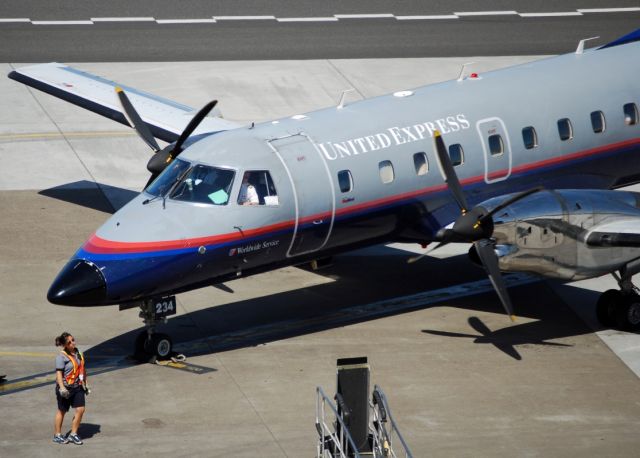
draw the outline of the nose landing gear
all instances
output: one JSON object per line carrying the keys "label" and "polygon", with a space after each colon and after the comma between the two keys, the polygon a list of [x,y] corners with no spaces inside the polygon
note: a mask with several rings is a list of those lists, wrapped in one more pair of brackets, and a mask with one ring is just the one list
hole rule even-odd
{"label": "nose landing gear", "polygon": [[174,296],[157,299],[149,299],[138,302],[133,306],[138,306],[140,309],[139,317],[143,319],[146,329],[137,336],[135,342],[134,357],[141,361],[167,360],[173,355],[173,343],[171,337],[165,333],[156,333],[156,327],[160,324],[166,324],[168,316],[176,313],[176,301]]}
{"label": "nose landing gear", "polygon": [[640,331],[640,291],[631,281],[632,272],[622,269],[620,275],[613,273],[614,278],[618,281],[621,290],[608,290],[603,293],[598,300],[596,307],[596,313],[598,320],[603,327],[611,328],[615,328],[623,331],[634,332]]}

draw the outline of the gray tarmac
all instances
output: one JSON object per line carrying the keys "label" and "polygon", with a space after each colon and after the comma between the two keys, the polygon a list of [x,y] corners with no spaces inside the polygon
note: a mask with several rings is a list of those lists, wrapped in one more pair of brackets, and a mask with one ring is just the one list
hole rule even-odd
{"label": "gray tarmac", "polygon": [[[165,327],[190,363],[185,367],[138,364],[127,358],[141,323],[135,310],[119,312],[115,306],[86,309],[52,306],[44,298],[50,282],[79,245],[117,208],[139,191],[148,178],[145,165],[151,153],[129,129],[1,77],[0,88],[4,109],[0,111],[0,316],[0,374],[8,377],[0,389],[0,456],[150,455],[169,456],[299,457],[315,455],[315,387],[335,393],[336,358],[368,356],[374,382],[384,388],[396,419],[415,456],[638,456],[640,419],[640,335],[599,329],[592,315],[598,292],[613,286],[607,278],[565,285],[548,282],[526,282],[510,289],[519,318],[515,326],[508,322],[494,293],[487,293],[482,271],[467,263],[463,248],[454,247],[410,266],[405,261],[418,247],[401,245],[381,246],[336,257],[333,266],[318,272],[292,267],[227,283],[232,293],[210,287],[178,296],[179,312]],[[331,60],[130,64],[80,64],[79,68],[197,107],[216,97],[226,118],[246,123],[290,115],[336,104],[343,89],[355,87],[354,100],[456,77],[461,63],[475,61],[478,72],[533,58],[466,58],[452,59]],[[55,401],[51,379],[55,351],[52,339],[65,329],[73,333],[87,357],[92,390],[81,431],[85,446],[59,446],[51,442]],[[21,64],[0,64],[2,74]]]}

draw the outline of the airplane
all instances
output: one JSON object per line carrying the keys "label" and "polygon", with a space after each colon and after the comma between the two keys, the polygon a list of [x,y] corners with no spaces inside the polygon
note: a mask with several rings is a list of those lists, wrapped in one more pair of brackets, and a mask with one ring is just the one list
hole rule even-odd
{"label": "airplane", "polygon": [[[513,318],[513,307],[500,272],[525,272],[569,281],[613,274],[620,289],[604,291],[597,303],[597,315],[603,326],[635,331],[640,330],[640,295],[630,279],[640,271],[640,194],[612,189],[640,182],[640,119],[638,111],[640,88],[640,29],[602,46],[585,50],[583,39],[575,52],[482,74],[461,70],[458,79],[355,102],[271,121],[242,126],[222,119],[214,100],[197,112],[190,107],[57,63],[33,65],[13,70],[8,77],[131,127],[154,152],[147,166],[152,176],[140,194],[110,217],[72,256],[51,285],[46,298],[53,304],[76,306],[120,305],[120,309],[139,307],[146,327],[136,340],[136,354],[166,358],[173,350],[172,338],[156,329],[168,316],[176,313],[176,294],[283,267],[321,260],[349,250],[390,242],[432,243],[471,243],[470,259],[484,267],[508,315]],[[163,149],[156,139],[169,143]]]}

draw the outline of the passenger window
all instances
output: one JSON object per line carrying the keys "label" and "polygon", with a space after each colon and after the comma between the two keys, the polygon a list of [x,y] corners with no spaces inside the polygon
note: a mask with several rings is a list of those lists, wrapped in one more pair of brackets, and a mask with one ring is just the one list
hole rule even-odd
{"label": "passenger window", "polygon": [[342,193],[350,192],[353,188],[353,180],[350,170],[343,170],[338,172],[338,180],[340,189]]}
{"label": "passenger window", "polygon": [[638,123],[638,111],[637,107],[635,103],[628,103],[623,106],[624,112],[624,119],[626,125],[634,125]]}
{"label": "passenger window", "polygon": [[560,139],[563,141],[569,140],[573,138],[573,132],[571,123],[568,118],[564,118],[557,121],[558,129]]}
{"label": "passenger window", "polygon": [[451,144],[448,149],[451,161],[453,166],[457,166],[464,163],[464,152],[462,146],[459,144]]}
{"label": "passenger window", "polygon": [[488,137],[488,141],[491,155],[495,156],[502,155],[504,151],[504,147],[502,139],[499,134],[495,134]]}
{"label": "passenger window", "polygon": [[394,170],[391,161],[386,160],[379,163],[379,170],[380,176],[382,183],[386,184],[390,183],[394,181]]}
{"label": "passenger window", "polygon": [[427,155],[423,152],[420,152],[413,155],[415,171],[418,176],[427,174],[429,167]]}
{"label": "passenger window", "polygon": [[594,134],[595,133],[599,133],[604,132],[605,128],[606,128],[605,123],[605,119],[604,115],[602,111],[595,111],[591,113],[591,121]]}
{"label": "passenger window", "polygon": [[530,126],[522,129],[523,142],[526,149],[532,149],[538,146],[537,134],[534,127]]}
{"label": "passenger window", "polygon": [[240,205],[264,205],[271,206],[279,204],[278,196],[275,187],[274,183],[268,171],[248,171],[244,174],[237,202]]}

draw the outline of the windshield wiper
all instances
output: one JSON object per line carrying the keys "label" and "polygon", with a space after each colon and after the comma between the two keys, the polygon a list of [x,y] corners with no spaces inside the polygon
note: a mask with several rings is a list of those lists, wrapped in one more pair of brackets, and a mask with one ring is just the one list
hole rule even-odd
{"label": "windshield wiper", "polygon": [[163,209],[167,208],[166,207],[166,198],[175,188],[192,168],[188,167],[184,172],[177,176],[175,180],[166,192],[161,192],[150,199],[147,199],[142,202],[143,205],[146,205],[162,197],[163,201]]}

